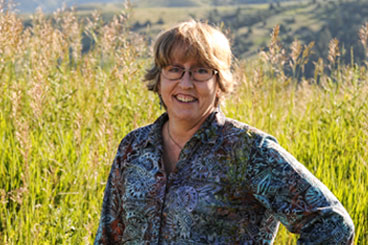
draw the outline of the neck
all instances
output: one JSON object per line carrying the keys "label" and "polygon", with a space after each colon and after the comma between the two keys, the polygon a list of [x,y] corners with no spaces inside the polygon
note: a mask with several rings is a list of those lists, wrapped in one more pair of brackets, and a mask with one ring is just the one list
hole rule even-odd
{"label": "neck", "polygon": [[186,121],[177,119],[174,117],[169,117],[169,119],[166,126],[167,127],[171,138],[182,148],[189,139],[193,136],[210,114],[209,112],[208,115],[199,119],[198,121]]}
{"label": "neck", "polygon": [[167,125],[167,132],[170,139],[180,150],[180,152],[183,148],[183,146],[176,141],[173,137],[170,132],[170,128],[168,123]]}
{"label": "neck", "polygon": [[187,141],[191,138],[198,129],[200,127],[188,127],[185,125],[179,124],[170,119],[167,123],[166,128],[167,126],[167,132],[169,137],[173,143],[174,143],[182,149]]}
{"label": "neck", "polygon": [[202,118],[194,123],[189,123],[184,120],[180,120],[174,117],[169,117],[169,120],[163,125],[162,132],[164,148],[163,157],[165,169],[168,173],[172,172],[176,168],[176,163],[179,159],[179,155],[187,141],[191,138],[210,114],[206,115],[208,116]]}

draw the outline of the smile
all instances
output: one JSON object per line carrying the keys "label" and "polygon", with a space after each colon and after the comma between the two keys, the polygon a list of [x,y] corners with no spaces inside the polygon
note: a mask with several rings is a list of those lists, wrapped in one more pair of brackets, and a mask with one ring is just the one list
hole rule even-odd
{"label": "smile", "polygon": [[191,96],[183,95],[180,94],[173,97],[177,98],[175,99],[178,100],[179,102],[188,103],[189,103],[197,101],[197,99]]}

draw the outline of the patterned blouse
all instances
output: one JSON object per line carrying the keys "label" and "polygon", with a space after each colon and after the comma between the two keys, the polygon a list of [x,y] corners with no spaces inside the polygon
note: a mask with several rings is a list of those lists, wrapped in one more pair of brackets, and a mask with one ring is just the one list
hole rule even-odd
{"label": "patterned blouse", "polygon": [[206,120],[201,127],[182,149],[174,172],[166,174],[162,161],[163,143],[161,132],[162,126],[168,119],[166,112],[152,124],[135,130],[125,137],[120,144],[110,172],[104,195],[101,218],[94,244],[273,244],[280,222],[291,232],[300,234],[298,244],[351,244],[354,236],[354,225],[346,210],[331,192],[299,162],[278,144],[275,138],[243,123],[227,118],[219,111],[215,111]]}

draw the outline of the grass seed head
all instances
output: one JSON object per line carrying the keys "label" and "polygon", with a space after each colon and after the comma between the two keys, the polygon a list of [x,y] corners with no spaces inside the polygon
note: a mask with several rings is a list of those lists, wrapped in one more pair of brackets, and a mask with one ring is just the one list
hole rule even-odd
{"label": "grass seed head", "polygon": [[331,64],[335,64],[336,60],[337,57],[340,56],[339,43],[339,41],[335,38],[331,40],[330,40],[329,44],[328,59],[329,60]]}
{"label": "grass seed head", "polygon": [[290,55],[294,65],[297,64],[298,59],[301,53],[302,47],[302,46],[299,40],[294,40],[292,44],[291,45],[291,53]]}
{"label": "grass seed head", "polygon": [[359,37],[362,44],[365,50],[366,55],[368,58],[368,22],[364,23],[364,24],[359,31]]}

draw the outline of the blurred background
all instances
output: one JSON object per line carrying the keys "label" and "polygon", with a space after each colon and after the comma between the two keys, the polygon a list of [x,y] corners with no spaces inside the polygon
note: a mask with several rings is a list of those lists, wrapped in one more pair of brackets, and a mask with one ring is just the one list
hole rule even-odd
{"label": "blurred background", "polygon": [[[144,73],[151,65],[151,44],[159,32],[175,23],[192,18],[208,22],[221,28],[231,40],[234,57],[233,71],[238,83],[235,92],[221,107],[225,115],[249,124],[275,136],[281,145],[298,159],[338,197],[353,219],[356,229],[355,244],[368,244],[368,20],[368,0],[301,0],[297,1],[251,0],[171,0],[99,1],[76,0],[70,1],[0,0],[0,244],[92,244],[97,229],[105,185],[119,142],[131,130],[151,123],[162,113],[157,96],[147,91],[143,78]],[[274,244],[296,244],[297,237],[281,226]]]}

